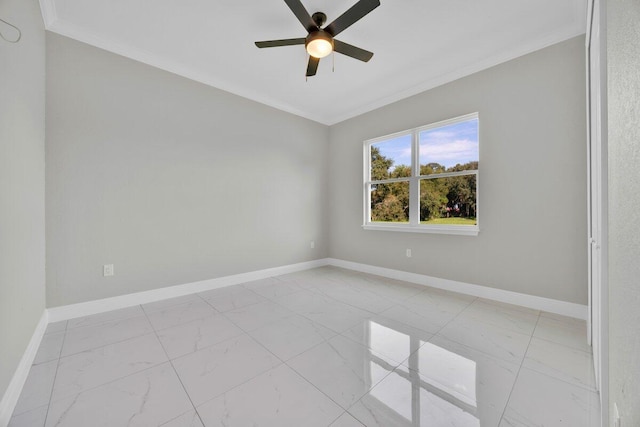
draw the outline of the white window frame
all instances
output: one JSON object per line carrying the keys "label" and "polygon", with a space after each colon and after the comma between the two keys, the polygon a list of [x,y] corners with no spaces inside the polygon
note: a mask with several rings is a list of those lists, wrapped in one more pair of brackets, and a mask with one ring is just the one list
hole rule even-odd
{"label": "white window frame", "polygon": [[[364,141],[364,183],[363,187],[364,199],[364,208],[363,229],[368,230],[408,232],[446,234],[477,236],[480,230],[480,218],[479,165],[477,170],[444,173],[428,175],[419,175],[420,170],[419,157],[419,134],[424,131],[474,119],[478,119],[478,143],[480,143],[479,129],[480,125],[479,114],[476,112],[449,119]],[[420,223],[420,180],[442,178],[466,175],[476,175],[476,225],[426,225]],[[371,181],[371,145],[406,135],[411,135],[412,152],[411,177]],[[371,222],[371,193],[370,188],[372,184],[386,184],[396,182],[409,182],[409,195],[410,215],[408,223],[376,222]]]}

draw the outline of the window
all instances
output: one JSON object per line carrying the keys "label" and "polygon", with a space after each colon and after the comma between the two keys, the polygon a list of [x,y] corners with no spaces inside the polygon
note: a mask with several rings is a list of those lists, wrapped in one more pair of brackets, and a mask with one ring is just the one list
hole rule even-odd
{"label": "window", "polygon": [[364,185],[365,213],[364,229],[478,235],[478,200],[477,195],[479,152],[478,113],[468,115],[374,139],[365,141],[365,181]]}

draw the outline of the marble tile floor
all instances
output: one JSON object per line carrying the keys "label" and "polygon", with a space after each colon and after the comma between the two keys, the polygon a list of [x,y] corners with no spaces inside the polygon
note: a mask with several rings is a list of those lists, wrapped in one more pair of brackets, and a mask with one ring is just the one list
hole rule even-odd
{"label": "marble tile floor", "polygon": [[155,426],[188,427],[239,426],[303,426],[360,427],[365,426],[598,427],[599,408],[585,323],[574,319],[331,267],[325,267],[61,322],[49,324],[9,426],[96,426]]}

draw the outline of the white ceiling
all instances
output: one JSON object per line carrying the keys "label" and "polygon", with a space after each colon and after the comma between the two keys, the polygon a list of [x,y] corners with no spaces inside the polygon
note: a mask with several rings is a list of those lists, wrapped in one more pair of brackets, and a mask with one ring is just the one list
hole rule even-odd
{"label": "white ceiling", "polygon": [[[40,0],[47,29],[122,55],[325,124],[332,124],[585,32],[586,0],[381,0],[381,6],[339,35],[338,39],[376,53],[368,64],[335,53],[335,72],[332,72],[332,56],[322,59],[316,76],[305,81],[307,55],[302,45],[265,49],[256,48],[253,41],[307,36],[306,31],[282,0]],[[330,22],[351,6],[357,0],[302,0],[309,12],[324,11]]]}

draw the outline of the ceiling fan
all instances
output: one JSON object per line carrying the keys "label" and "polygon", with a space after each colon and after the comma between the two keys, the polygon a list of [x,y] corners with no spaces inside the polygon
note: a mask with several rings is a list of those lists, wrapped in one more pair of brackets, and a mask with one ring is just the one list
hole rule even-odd
{"label": "ceiling fan", "polygon": [[265,48],[296,45],[304,45],[310,56],[306,73],[306,77],[315,76],[320,59],[328,55],[333,51],[346,55],[367,63],[372,57],[373,53],[333,38],[362,18],[380,5],[380,0],[361,0],[328,25],[322,29],[327,17],[323,12],[317,12],[312,15],[309,14],[300,0],[284,0],[287,5],[309,33],[305,38],[297,38],[254,42],[258,48]]}

